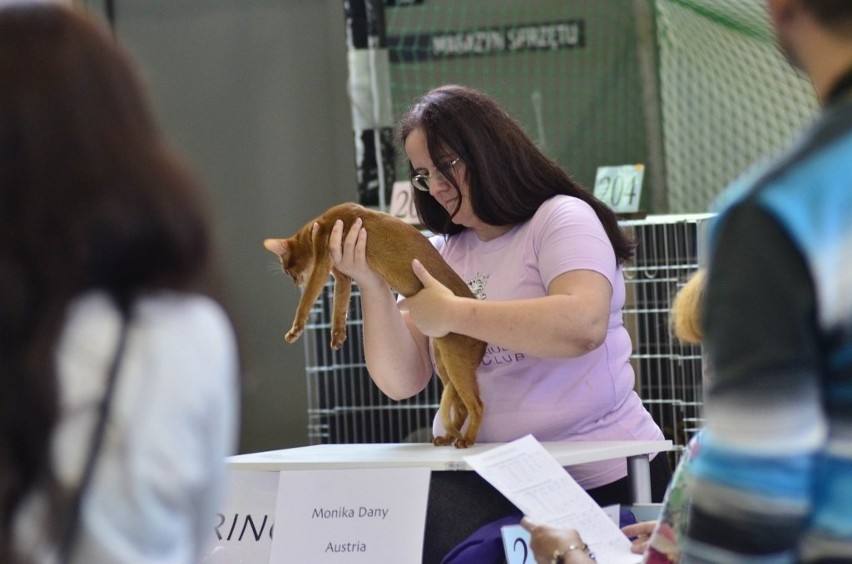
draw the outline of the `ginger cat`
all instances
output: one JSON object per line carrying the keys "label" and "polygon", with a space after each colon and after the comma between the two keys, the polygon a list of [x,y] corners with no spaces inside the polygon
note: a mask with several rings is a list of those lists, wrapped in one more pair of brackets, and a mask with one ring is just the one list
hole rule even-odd
{"label": "ginger cat", "polygon": [[[265,239],[264,247],[278,256],[283,269],[303,291],[292,326],[284,338],[291,344],[301,336],[311,308],[321,293],[330,272],[335,279],[330,347],[337,351],[346,338],[346,320],[351,292],[351,278],[335,269],[329,250],[329,239],[334,222],[339,219],[344,223],[344,238],[353,222],[360,217],[369,235],[366,251],[367,263],[398,293],[408,298],[424,287],[411,268],[412,259],[417,258],[435,278],[459,296],[476,299],[468,286],[447,264],[425,236],[414,227],[389,214],[369,209],[353,203],[345,203],[333,207],[305,225],[293,236],[287,239]],[[439,413],[447,434],[433,438],[434,446],[453,444],[460,449],[474,445],[482,417],[484,408],[479,397],[476,372],[485,351],[486,343],[464,335],[452,333],[433,340],[433,354],[438,374],[443,384]],[[469,424],[462,433],[465,420]]]}

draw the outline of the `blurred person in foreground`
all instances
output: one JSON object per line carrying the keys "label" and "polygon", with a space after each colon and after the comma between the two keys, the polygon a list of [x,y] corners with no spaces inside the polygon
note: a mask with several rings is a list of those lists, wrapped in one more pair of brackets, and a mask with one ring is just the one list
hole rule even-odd
{"label": "blurred person in foreground", "polygon": [[[711,370],[705,401],[705,428],[702,432],[701,447],[689,467],[690,512],[686,535],[680,547],[682,562],[723,563],[849,562],[852,558],[852,165],[852,3],[848,0],[766,0],[780,47],[793,65],[809,77],[824,111],[785,153],[734,183],[720,200],[720,213],[712,225],[704,306],[705,351]],[[578,536],[564,558],[557,555],[551,561],[578,562],[585,556]]]}
{"label": "blurred person in foreground", "polygon": [[102,24],[63,4],[45,2],[0,2],[0,367],[0,562],[105,562],[194,563],[206,547],[224,487],[224,460],[236,443],[238,354],[231,321],[209,291],[212,255],[209,221],[199,181],[163,139],[132,61]]}
{"label": "blurred person in foreground", "polygon": [[795,67],[811,79],[823,112],[789,149],[769,164],[745,176],[729,188],[711,231],[705,307],[705,346],[712,372],[705,401],[706,424],[701,448],[690,467],[691,514],[682,553],[687,562],[852,562],[852,165],[852,3],[848,0],[766,0],[781,49]]}

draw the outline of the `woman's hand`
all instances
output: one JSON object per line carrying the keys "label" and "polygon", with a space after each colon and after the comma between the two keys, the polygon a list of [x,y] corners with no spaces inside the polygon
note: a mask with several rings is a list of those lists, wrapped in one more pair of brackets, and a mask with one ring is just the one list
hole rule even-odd
{"label": "woman's hand", "polygon": [[622,528],[623,533],[630,538],[632,538],[631,551],[636,554],[643,554],[647,548],[651,536],[657,524],[657,521],[652,520],[635,523]]}
{"label": "woman's hand", "polygon": [[419,292],[399,302],[400,310],[408,313],[410,319],[421,333],[430,337],[442,337],[452,332],[451,321],[451,313],[461,305],[456,302],[457,298],[452,291],[435,279],[418,260],[414,259],[412,263],[412,269],[424,286]]}
{"label": "woman's hand", "polygon": [[[366,258],[367,230],[362,227],[362,220],[358,218],[353,222],[344,240],[342,233],[344,226],[342,220],[336,220],[332,228],[329,241],[330,254],[335,268],[355,281],[361,289],[383,286],[387,286],[384,280],[370,268]],[[319,225],[314,223],[312,235],[316,235]]]}
{"label": "woman's hand", "polygon": [[343,237],[344,225],[340,219],[333,224],[329,239],[329,250],[334,267],[340,273],[349,277],[358,284],[361,291],[361,302],[364,343],[364,356],[370,377],[387,396],[394,400],[406,399],[422,391],[432,377],[432,367],[429,355],[428,339],[417,332],[399,311],[396,298],[388,283],[369,266],[366,256],[367,232],[363,227],[363,222],[359,217],[350,226],[347,235]]}
{"label": "woman's hand", "polygon": [[582,564],[594,562],[588,551],[580,548],[569,549],[569,547],[581,547],[585,546],[579,534],[575,529],[556,527],[540,524],[524,517],[520,523],[531,535],[530,547],[532,550],[537,564],[551,564],[559,550],[563,551],[562,560],[565,564]]}

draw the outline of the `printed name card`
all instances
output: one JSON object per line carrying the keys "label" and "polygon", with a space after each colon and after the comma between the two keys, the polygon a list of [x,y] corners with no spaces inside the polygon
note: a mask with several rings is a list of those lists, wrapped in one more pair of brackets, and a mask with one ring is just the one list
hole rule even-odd
{"label": "printed name card", "polygon": [[530,548],[531,536],[521,525],[507,525],[501,527],[501,534],[507,564],[533,564],[535,560],[532,549]]}
{"label": "printed name card", "polygon": [[422,557],[430,473],[429,468],[377,468],[373,469],[282,471],[280,476],[270,562],[335,562],[358,563],[395,562],[420,562]]}
{"label": "printed name card", "polygon": [[229,484],[223,505],[217,513],[213,524],[214,536],[208,549],[200,559],[200,564],[264,564],[268,563],[272,541],[279,477],[277,472],[247,471],[238,471],[230,470],[229,475]]}

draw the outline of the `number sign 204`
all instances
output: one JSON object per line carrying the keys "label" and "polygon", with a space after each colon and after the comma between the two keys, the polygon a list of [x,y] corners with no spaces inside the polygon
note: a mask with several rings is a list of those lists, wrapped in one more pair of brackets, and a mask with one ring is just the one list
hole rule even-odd
{"label": "number sign 204", "polygon": [[611,207],[617,213],[633,213],[639,211],[639,207],[644,173],[644,165],[639,163],[634,165],[608,166],[598,168],[595,183],[594,192],[595,196]]}

